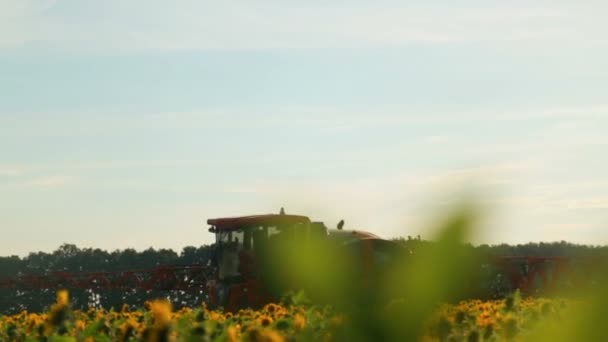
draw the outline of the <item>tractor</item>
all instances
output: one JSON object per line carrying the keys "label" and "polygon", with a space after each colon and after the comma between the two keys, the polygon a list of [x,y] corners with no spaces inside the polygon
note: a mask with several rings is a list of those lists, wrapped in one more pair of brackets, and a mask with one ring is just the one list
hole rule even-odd
{"label": "tractor", "polygon": [[[323,222],[312,222],[307,216],[287,215],[282,209],[280,214],[272,214],[211,219],[206,222],[211,226],[208,230],[216,236],[216,251],[214,263],[216,269],[215,276],[207,281],[208,304],[212,306],[221,306],[230,311],[249,306],[256,307],[277,299],[277,296],[289,288],[281,288],[276,291],[270,291],[265,275],[277,267],[275,262],[276,256],[269,256],[268,251],[285,244],[295,243],[299,245],[323,243],[340,250],[340,255],[347,255],[356,262],[355,267],[360,278],[353,280],[364,282],[372,278],[374,273],[378,272],[389,264],[396,254],[403,250],[403,247],[394,242],[382,239],[368,232],[342,229],[345,221],[341,221],[336,229],[328,229]],[[292,290],[303,284],[292,284]]]}

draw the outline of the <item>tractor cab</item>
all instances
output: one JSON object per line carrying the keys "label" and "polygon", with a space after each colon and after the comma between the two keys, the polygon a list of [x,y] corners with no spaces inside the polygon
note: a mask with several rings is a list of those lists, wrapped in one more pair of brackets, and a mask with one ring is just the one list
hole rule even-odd
{"label": "tractor cab", "polygon": [[265,300],[259,297],[264,291],[259,288],[259,277],[265,261],[264,257],[271,246],[277,246],[288,241],[306,241],[317,238],[326,238],[328,229],[320,222],[312,222],[307,216],[294,215],[280,214],[258,215],[210,219],[206,222],[211,226],[208,230],[216,235],[215,260],[217,267],[217,278],[208,285],[212,303],[216,301],[219,305],[223,305],[229,310],[243,306],[242,299],[249,305]]}
{"label": "tractor cab", "polygon": [[326,234],[322,224],[312,223],[308,217],[299,215],[270,214],[266,215],[259,215],[212,219],[206,221],[212,227],[208,230],[216,235],[216,260],[218,267],[218,277],[220,281],[240,281],[244,278],[253,277],[255,272],[252,268],[252,264],[255,257],[261,255],[269,243],[292,240],[308,239],[313,235],[319,235]]}

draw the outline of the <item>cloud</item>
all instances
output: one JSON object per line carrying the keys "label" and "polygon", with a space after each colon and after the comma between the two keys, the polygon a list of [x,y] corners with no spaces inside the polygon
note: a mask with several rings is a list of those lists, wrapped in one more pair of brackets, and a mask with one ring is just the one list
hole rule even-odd
{"label": "cloud", "polygon": [[197,160],[162,160],[106,160],[94,161],[78,162],[62,164],[56,164],[49,165],[46,167],[53,167],[53,165],[58,168],[65,169],[90,170],[117,169],[135,169],[142,168],[144,169],[170,167],[187,167],[197,165],[201,165],[212,162]]}
{"label": "cloud", "polygon": [[25,187],[44,188],[59,187],[64,185],[68,182],[68,178],[63,176],[45,176],[47,177],[42,177],[29,180],[22,183]]}
{"label": "cloud", "polygon": [[536,185],[535,190],[539,193],[557,196],[572,196],[573,193],[582,191],[587,192],[597,191],[600,192],[608,192],[608,178],[604,179],[587,179],[582,181],[553,183],[544,185]]}
{"label": "cloud", "polygon": [[465,184],[475,182],[481,182],[497,184],[529,171],[538,167],[538,163],[532,160],[522,160],[518,161],[495,163],[488,163],[473,167],[455,168],[448,170],[431,173],[428,171],[423,172],[425,175],[417,178],[416,184],[426,186],[456,184]]}
{"label": "cloud", "polygon": [[[504,122],[523,123],[536,120],[560,124],[551,130],[557,133],[565,131],[582,131],[572,129],[573,125],[565,125],[564,120],[583,122],[587,127],[591,124],[597,127],[600,120],[608,120],[608,103],[598,103],[581,106],[530,109],[526,108],[505,110],[470,109],[466,110],[428,106],[421,108],[404,105],[385,106],[311,105],[253,105],[222,108],[212,107],[201,107],[186,111],[166,111],[138,113],[124,110],[108,115],[106,110],[48,112],[43,115],[33,112],[15,116],[0,116],[0,127],[12,127],[2,134],[9,136],[32,137],[66,135],[64,136],[97,136],[112,134],[130,134],[133,130],[144,131],[159,129],[185,129],[217,127],[253,127],[284,128],[286,118],[291,126],[329,130],[364,129],[422,124]],[[441,131],[427,138],[436,142],[446,137]],[[482,146],[478,148],[495,148],[495,146]],[[584,137],[586,141],[597,138],[591,137]],[[517,143],[525,146],[526,141]]]}
{"label": "cloud", "polygon": [[[10,12],[15,20],[2,22],[0,32],[11,32],[0,36],[0,45],[46,42],[87,50],[117,53],[123,51],[217,49],[249,50],[287,48],[353,48],[387,46],[414,43],[448,44],[464,42],[489,42],[551,39],[563,43],[566,38],[576,42],[580,35],[573,25],[567,25],[571,20],[577,21],[583,18],[571,18],[573,14],[565,8],[518,8],[510,6],[478,8],[398,7],[387,5],[315,6],[311,4],[294,7],[281,2],[219,2],[189,1],[180,6],[163,6],[147,1],[116,1],[59,3],[60,11],[50,8],[54,3],[48,0],[43,7],[27,0],[26,5],[18,5],[18,0],[9,1]],[[597,35],[591,30],[589,39]]]}
{"label": "cloud", "polygon": [[[57,2],[54,0],[0,0],[0,47],[7,46],[19,45],[46,38],[49,39],[52,37],[45,34],[45,30],[56,31],[54,25],[49,22],[44,12],[53,6]],[[59,37],[52,39],[56,41]]]}
{"label": "cloud", "polygon": [[[346,125],[357,128],[366,127],[436,123],[489,122],[522,122],[537,120],[553,121],[566,119],[579,120],[599,120],[608,119],[608,104],[600,103],[601,104],[566,107],[547,107],[539,109],[488,110],[480,109],[461,111],[451,108],[447,109],[430,107],[422,108],[412,108],[405,106],[375,106],[371,108],[341,106],[277,106],[256,109],[248,108],[248,116],[244,119],[248,125],[256,123],[283,125],[281,118],[288,116],[291,122],[298,125],[331,127]],[[428,137],[434,139],[442,139],[446,136],[438,135]],[[263,113],[261,117],[255,113]],[[239,108],[231,111],[239,111]]]}
{"label": "cloud", "polygon": [[23,171],[22,170],[18,168],[8,167],[4,167],[0,166],[0,177],[10,177],[17,176],[21,175]]}
{"label": "cloud", "polygon": [[448,142],[449,140],[450,139],[446,136],[439,135],[435,135],[433,136],[429,136],[424,138],[423,141],[424,143],[429,144],[443,144]]}
{"label": "cloud", "polygon": [[0,5],[2,9],[0,12],[0,18],[6,19],[17,18],[22,18],[34,15],[34,14],[43,12],[51,8],[56,4],[57,0],[1,0]]}
{"label": "cloud", "polygon": [[575,210],[582,209],[608,209],[608,197],[593,197],[589,198],[585,198],[574,200],[569,200],[564,203],[567,209]]}

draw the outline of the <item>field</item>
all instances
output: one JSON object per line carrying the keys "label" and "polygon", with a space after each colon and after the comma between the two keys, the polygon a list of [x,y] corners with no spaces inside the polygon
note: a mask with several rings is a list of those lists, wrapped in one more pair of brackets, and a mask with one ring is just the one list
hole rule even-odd
{"label": "field", "polygon": [[[259,310],[242,310],[235,314],[209,310],[204,306],[173,311],[170,302],[163,300],[147,302],[145,309],[130,311],[126,307],[119,311],[92,310],[84,311],[71,311],[67,291],[58,292],[57,301],[48,312],[42,314],[23,312],[17,315],[0,317],[0,340],[13,341],[236,341],[322,341],[349,340],[357,333],[350,321],[350,317],[327,306],[268,304]],[[470,300],[451,305],[440,305],[426,322],[419,339],[425,341],[482,341],[527,340],[532,338],[537,327],[543,324],[557,324],[572,302],[558,299],[521,299],[516,295],[503,300],[491,301]]]}

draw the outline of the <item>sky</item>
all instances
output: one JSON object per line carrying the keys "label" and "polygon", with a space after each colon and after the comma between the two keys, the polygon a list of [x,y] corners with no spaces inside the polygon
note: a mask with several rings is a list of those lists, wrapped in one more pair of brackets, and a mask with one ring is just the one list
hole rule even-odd
{"label": "sky", "polygon": [[52,251],[64,242],[107,249],[180,248],[214,242],[205,221],[213,217],[280,212],[303,214],[332,226],[344,218],[346,228],[367,230],[385,238],[410,235],[431,236],[434,223],[458,201],[471,194],[483,208],[483,218],[473,243],[515,243],[564,240],[589,244],[608,244],[608,43],[605,1],[415,1],[178,1],[0,0],[0,255],[24,255],[33,251]]}

